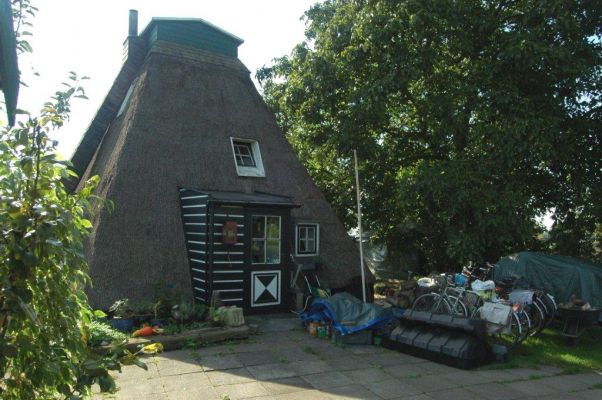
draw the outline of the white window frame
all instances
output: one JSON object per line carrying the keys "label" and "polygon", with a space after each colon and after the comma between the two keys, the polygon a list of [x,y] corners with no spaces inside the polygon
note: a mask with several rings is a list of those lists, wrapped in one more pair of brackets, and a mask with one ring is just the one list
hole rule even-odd
{"label": "white window frame", "polygon": [[[250,252],[251,256],[251,265],[276,265],[281,264],[282,258],[282,220],[281,216],[275,215],[270,215],[261,214],[257,215],[251,215],[251,248]],[[278,255],[278,262],[267,262],[267,241],[271,239],[273,240],[277,238],[267,238],[267,217],[274,218],[278,218],[279,235],[278,239],[279,243],[278,250],[279,250]],[[257,263],[253,261],[253,255],[252,248],[254,239],[258,239],[263,240],[264,251],[263,252],[264,258],[263,262]],[[252,230],[253,230],[253,224],[252,219],[258,217],[263,217],[264,221],[264,238],[254,238]]]}
{"label": "white window frame", "polygon": [[[265,177],[265,172],[258,142],[255,140],[231,137],[231,145],[234,162],[238,176],[251,177]],[[237,162],[234,144],[236,142],[249,144],[252,152],[252,156],[255,162],[256,166],[239,166]]]}
{"label": "white window frame", "polygon": [[[319,223],[309,222],[298,222],[295,226],[295,256],[300,257],[312,257],[319,256],[320,232],[320,227]],[[311,253],[303,252],[305,253],[299,253],[299,228],[306,226],[313,226],[315,229],[315,252]]]}

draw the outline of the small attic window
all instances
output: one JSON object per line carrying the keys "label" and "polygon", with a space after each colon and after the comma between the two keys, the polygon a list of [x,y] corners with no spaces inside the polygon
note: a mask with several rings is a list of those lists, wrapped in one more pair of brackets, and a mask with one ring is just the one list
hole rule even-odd
{"label": "small attic window", "polygon": [[265,177],[265,172],[263,166],[261,155],[258,142],[254,140],[247,139],[231,138],[232,149],[234,157],[236,169],[239,176],[254,177]]}

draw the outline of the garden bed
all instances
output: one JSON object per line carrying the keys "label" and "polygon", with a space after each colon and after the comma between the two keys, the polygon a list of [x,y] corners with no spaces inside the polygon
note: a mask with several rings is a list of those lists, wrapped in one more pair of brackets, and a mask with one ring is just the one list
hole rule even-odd
{"label": "garden bed", "polygon": [[[245,325],[237,327],[212,327],[189,330],[184,332],[172,335],[154,335],[149,337],[129,338],[126,348],[134,353],[142,347],[154,343],[161,343],[165,351],[180,349],[192,341],[200,344],[217,342],[236,339],[243,339],[248,338],[250,331],[248,326]],[[99,354],[105,354],[111,349],[110,345],[93,347],[93,351]]]}

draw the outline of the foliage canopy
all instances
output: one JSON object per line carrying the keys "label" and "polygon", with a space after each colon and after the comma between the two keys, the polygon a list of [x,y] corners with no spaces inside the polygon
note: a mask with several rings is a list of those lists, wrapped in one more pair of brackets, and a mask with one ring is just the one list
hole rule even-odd
{"label": "foliage canopy", "polygon": [[290,56],[283,57],[256,73],[266,100],[299,156],[347,226],[354,226],[351,162],[351,150],[356,148],[360,157],[364,208],[368,227],[393,250],[418,250],[432,268],[447,269],[469,260],[493,260],[512,251],[541,248],[543,244],[535,239],[543,228],[535,220],[553,209],[554,226],[547,247],[571,255],[592,256],[596,224],[602,221],[602,148],[601,63],[602,56],[601,9],[593,2],[571,1],[491,0],[327,0],[306,11],[306,41],[296,46]]}

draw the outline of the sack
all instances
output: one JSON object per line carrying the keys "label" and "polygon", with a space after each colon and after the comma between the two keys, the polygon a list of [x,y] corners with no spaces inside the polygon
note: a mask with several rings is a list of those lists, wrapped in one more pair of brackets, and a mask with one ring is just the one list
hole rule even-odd
{"label": "sack", "polygon": [[484,281],[478,280],[473,281],[471,285],[471,289],[474,291],[478,292],[485,291],[494,291],[495,289],[495,285],[494,281],[490,280]]}
{"label": "sack", "polygon": [[487,330],[489,334],[500,333],[511,333],[511,327],[512,308],[506,304],[486,302],[479,310],[479,318],[487,321]]}

